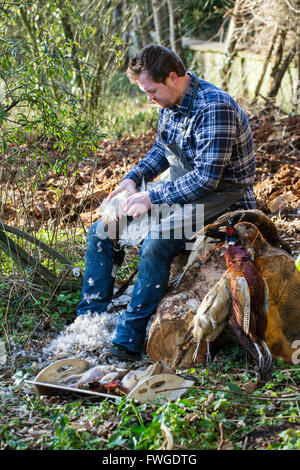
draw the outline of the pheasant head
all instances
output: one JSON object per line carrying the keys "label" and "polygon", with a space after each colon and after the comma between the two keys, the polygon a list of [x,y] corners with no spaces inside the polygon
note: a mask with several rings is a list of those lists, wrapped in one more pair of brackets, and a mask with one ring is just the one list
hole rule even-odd
{"label": "pheasant head", "polygon": [[225,240],[228,245],[236,245],[238,242],[238,234],[232,222],[230,221],[229,221],[226,227],[226,231]]}
{"label": "pheasant head", "polygon": [[246,251],[251,254],[254,259],[254,254],[258,256],[266,251],[267,247],[267,243],[258,228],[253,224],[249,222],[239,222],[234,226],[241,244],[245,247]]}

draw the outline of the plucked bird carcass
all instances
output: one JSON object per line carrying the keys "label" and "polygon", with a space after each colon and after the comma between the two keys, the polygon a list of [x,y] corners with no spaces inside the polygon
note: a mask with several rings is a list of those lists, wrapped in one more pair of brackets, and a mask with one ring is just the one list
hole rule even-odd
{"label": "plucked bird carcass", "polygon": [[[231,298],[229,290],[230,280],[230,276],[228,272],[225,273],[220,280],[208,293],[204,298],[193,320],[193,329],[192,333],[194,339],[197,343],[197,347],[203,339],[206,341],[207,349],[207,362],[211,362],[210,347],[210,343],[214,341],[224,329],[228,317]],[[196,363],[198,348],[196,348],[194,355],[194,359]]]}
{"label": "plucked bird carcass", "polygon": [[60,381],[59,384],[71,386],[78,389],[92,390],[100,393],[115,394],[124,394],[127,392],[122,385],[122,378],[128,371],[127,369],[113,368],[114,370],[110,367],[102,365],[98,365],[85,371],[84,373],[71,375]]}
{"label": "plucked bird carcass", "polygon": [[83,372],[79,374],[72,374],[56,382],[62,384],[67,384],[74,387],[85,388],[89,383],[96,382],[102,379],[102,378],[111,371],[105,366],[96,366]]}

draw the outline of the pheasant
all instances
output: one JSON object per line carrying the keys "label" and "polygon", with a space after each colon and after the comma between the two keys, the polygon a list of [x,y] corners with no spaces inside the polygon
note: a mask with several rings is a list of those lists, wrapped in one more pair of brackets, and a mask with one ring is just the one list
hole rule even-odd
{"label": "pheasant", "polygon": [[195,235],[195,239],[193,249],[188,259],[187,263],[182,272],[171,280],[171,284],[176,288],[180,283],[188,270],[193,266],[195,262],[206,262],[210,257],[215,248],[219,248],[225,241],[226,236],[226,231],[223,230],[231,220],[232,226],[240,222],[248,222],[254,224],[260,230],[267,242],[276,247],[282,248],[290,254],[292,249],[290,247],[285,241],[280,238],[276,227],[272,220],[261,211],[256,209],[254,210],[238,210],[230,212],[227,212],[222,215],[212,223],[207,225]]}
{"label": "pheasant", "polygon": [[256,210],[239,210],[231,212],[228,212],[219,217],[214,223],[207,225],[199,232],[200,235],[203,231],[206,237],[216,238],[219,240],[224,240],[229,235],[225,232],[220,231],[221,227],[230,226],[234,226],[238,223],[249,223],[258,228],[261,233],[268,243],[276,247],[281,248],[291,254],[291,249],[287,242],[282,239],[279,235],[276,226],[273,221],[260,210],[254,209]]}
{"label": "pheasant", "polygon": [[265,333],[267,325],[268,301],[268,289],[265,281],[251,260],[251,256],[242,245],[238,244],[238,232],[230,223],[226,230],[226,241],[228,247],[225,256],[227,267],[231,275],[231,284],[232,306],[228,321],[228,325],[232,328],[241,345],[246,348],[258,364],[259,376],[261,380],[266,380],[272,363],[272,356],[266,344],[265,337]]}
{"label": "pheasant", "polygon": [[230,284],[230,278],[227,271],[215,286],[207,293],[197,311],[192,323],[192,329],[193,339],[197,344],[193,357],[194,362],[196,362],[198,351],[201,341],[205,340],[207,348],[207,363],[211,362],[210,347],[210,343],[216,339],[225,327],[229,312],[230,298],[230,292],[229,288]]}
{"label": "pheasant", "polygon": [[196,363],[200,344],[205,341],[206,343],[206,361],[207,363],[211,362],[210,345],[220,334],[226,325],[227,319],[229,312],[231,300],[230,287],[230,274],[227,270],[213,288],[209,290],[203,299],[187,331],[182,347],[181,351],[173,363],[172,369],[176,368],[181,361],[187,350],[191,347],[192,343],[196,342],[196,348],[193,355],[193,361]]}

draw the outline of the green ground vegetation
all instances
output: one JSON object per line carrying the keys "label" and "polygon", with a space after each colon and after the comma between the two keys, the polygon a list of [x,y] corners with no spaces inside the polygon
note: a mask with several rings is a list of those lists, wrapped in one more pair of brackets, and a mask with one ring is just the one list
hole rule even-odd
{"label": "green ground vegetation", "polygon": [[[285,365],[280,361],[274,362],[272,380],[259,389],[250,394],[243,391],[243,386],[255,380],[252,371],[245,366],[245,353],[237,349],[220,354],[211,366],[185,371],[199,380],[199,384],[187,391],[184,396],[173,402],[141,404],[124,398],[117,405],[112,399],[99,402],[94,399],[41,399],[34,395],[22,392],[22,382],[35,371],[35,363],[23,363],[13,376],[11,385],[3,394],[0,407],[0,440],[2,449],[101,450],[115,450],[124,449],[137,450],[178,449],[209,450],[224,449],[239,450],[251,448],[270,450],[300,450],[299,421],[299,405],[297,400],[295,386],[300,377],[298,367]],[[3,379],[0,375],[0,381],[3,385]]]}

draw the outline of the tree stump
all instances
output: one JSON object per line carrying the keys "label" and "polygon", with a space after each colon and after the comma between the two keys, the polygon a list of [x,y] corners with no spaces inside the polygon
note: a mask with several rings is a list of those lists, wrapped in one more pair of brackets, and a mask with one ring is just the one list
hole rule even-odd
{"label": "tree stump", "polygon": [[[175,358],[180,350],[189,326],[202,300],[211,287],[217,283],[226,269],[225,259],[221,250],[217,250],[213,252],[210,260],[204,263],[200,261],[195,263],[187,272],[178,287],[173,289],[167,293],[158,306],[157,311],[149,330],[147,346],[147,353],[152,362],[160,360],[171,367]],[[181,273],[187,259],[187,254],[178,256],[172,267],[171,277]],[[194,345],[186,354],[181,363],[181,367],[187,367],[196,366],[192,359],[195,348]],[[198,356],[198,363],[205,363],[206,359],[206,343],[200,345]]]}
{"label": "tree stump", "polygon": [[266,333],[266,342],[274,358],[282,357],[287,362],[292,363],[292,356],[295,350],[293,342],[300,339],[300,272],[296,269],[294,259],[282,250],[274,248],[270,248],[265,255],[256,258],[255,263],[261,273],[267,282],[269,290],[269,306],[268,321]]}

